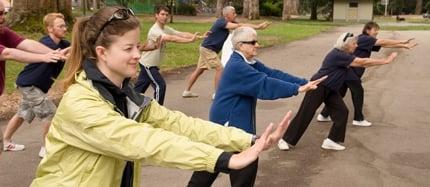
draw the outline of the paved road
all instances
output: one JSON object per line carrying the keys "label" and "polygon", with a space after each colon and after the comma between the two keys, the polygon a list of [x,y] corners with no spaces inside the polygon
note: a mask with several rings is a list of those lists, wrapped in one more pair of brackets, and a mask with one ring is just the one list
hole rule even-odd
{"label": "paved road", "polygon": [[[328,133],[330,124],[313,121],[299,144],[291,151],[284,152],[274,149],[261,156],[256,186],[422,186],[430,186],[430,148],[428,134],[430,134],[430,92],[428,88],[430,77],[430,65],[429,61],[430,31],[409,31],[393,32],[381,32],[381,37],[400,38],[415,37],[420,45],[412,51],[401,50],[398,60],[393,64],[368,70],[364,78],[365,96],[365,104],[364,111],[369,121],[373,122],[374,126],[367,128],[359,128],[348,125],[346,143],[347,150],[342,152],[333,152],[320,149],[322,141]],[[308,78],[318,69],[325,54],[329,51],[340,32],[349,31],[360,32],[360,25],[340,28],[304,40],[291,43],[287,45],[268,48],[261,50],[260,59],[270,66],[275,67],[296,75],[301,75]],[[27,151],[16,153],[4,153],[0,159],[0,186],[28,186],[32,179],[37,165],[40,160],[37,156],[40,144],[40,125],[26,125],[17,133],[15,140],[28,146]],[[185,69],[167,74],[168,92],[166,99],[167,107],[181,111],[192,116],[207,119],[213,82],[213,72],[205,74],[198,81],[194,91],[199,93],[201,97],[194,99],[182,99],[180,95],[184,87],[184,79],[193,70]],[[191,174],[191,171],[144,166],[142,174],[142,186],[185,186]],[[258,103],[257,112],[258,133],[270,122],[278,122],[286,111],[291,110],[296,112],[303,95],[297,97],[272,101],[262,101]],[[229,186],[228,176],[221,175],[214,186]],[[384,50],[375,56],[387,54],[391,50]],[[348,95],[346,101],[349,107],[351,103]],[[6,122],[1,122],[0,125],[3,129]]]}

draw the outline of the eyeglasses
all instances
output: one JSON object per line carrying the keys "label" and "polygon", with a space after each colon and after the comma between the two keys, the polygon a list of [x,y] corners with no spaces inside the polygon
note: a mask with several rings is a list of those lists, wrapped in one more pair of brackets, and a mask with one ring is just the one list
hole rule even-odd
{"label": "eyeglasses", "polygon": [[0,11],[0,16],[7,15],[8,12],[6,11]]}
{"label": "eyeglasses", "polygon": [[242,41],[239,43],[248,44],[254,45],[259,42],[257,40],[253,40],[251,41]]}
{"label": "eyeglasses", "polygon": [[123,9],[119,9],[115,11],[111,17],[103,24],[101,28],[97,34],[95,38],[97,41],[97,39],[106,26],[113,21],[118,20],[127,20],[131,16],[135,16],[134,12],[129,8],[125,9],[124,7]]}
{"label": "eyeglasses", "polygon": [[343,39],[344,43],[348,37],[353,37],[354,36],[353,33],[347,33]]}

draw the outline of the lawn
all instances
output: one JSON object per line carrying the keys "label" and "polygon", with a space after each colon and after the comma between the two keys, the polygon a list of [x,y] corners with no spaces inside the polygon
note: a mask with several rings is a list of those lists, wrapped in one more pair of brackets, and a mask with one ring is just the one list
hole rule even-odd
{"label": "lawn", "polygon": [[[265,30],[258,31],[259,39],[260,44],[265,47],[282,44],[312,36],[340,25],[338,23],[334,23],[321,21],[295,20],[284,22],[275,20],[272,21],[272,25]],[[166,55],[161,66],[163,70],[189,66],[197,63],[198,55],[198,48],[201,42],[201,40],[190,44],[182,44],[168,43],[166,50]],[[196,32],[200,32],[202,33],[206,31],[210,28],[212,21],[196,21],[194,19],[177,19],[178,21],[169,25],[179,31]],[[10,93],[16,89],[14,83],[18,73],[20,72],[25,64],[10,61],[7,63],[6,84],[6,92]],[[153,23],[146,15],[142,20],[141,29],[142,39],[145,39],[148,30]],[[20,32],[24,37],[38,40],[43,34],[36,33]]]}

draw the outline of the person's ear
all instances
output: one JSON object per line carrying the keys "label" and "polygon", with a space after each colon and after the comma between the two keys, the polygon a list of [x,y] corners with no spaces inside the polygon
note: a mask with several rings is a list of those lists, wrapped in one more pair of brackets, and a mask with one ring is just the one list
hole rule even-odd
{"label": "person's ear", "polygon": [[105,47],[101,46],[96,46],[95,50],[97,58],[98,59],[100,59],[102,61],[106,61],[107,57],[106,56],[107,49]]}
{"label": "person's ear", "polygon": [[52,33],[54,28],[53,27],[52,25],[48,26],[47,29],[48,33]]}

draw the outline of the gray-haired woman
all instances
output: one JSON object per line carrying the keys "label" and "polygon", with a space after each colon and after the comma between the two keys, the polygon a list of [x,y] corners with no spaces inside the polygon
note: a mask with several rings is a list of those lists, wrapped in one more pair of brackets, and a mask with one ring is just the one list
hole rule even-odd
{"label": "gray-haired woman", "polygon": [[290,145],[296,145],[304,133],[319,106],[324,102],[330,111],[331,117],[334,123],[329,133],[328,138],[323,141],[322,148],[324,149],[337,150],[344,150],[345,147],[338,143],[343,143],[345,138],[345,134],[348,115],[348,110],[339,93],[339,89],[344,83],[348,71],[352,71],[350,67],[368,67],[387,64],[391,63],[397,55],[397,53],[392,53],[388,57],[380,59],[364,58],[359,58],[354,56],[353,53],[357,46],[357,38],[351,33],[343,33],[337,40],[333,49],[326,56],[319,70],[310,80],[315,80],[327,75],[327,79],[323,81],[317,89],[306,93],[299,110],[289,127],[283,138],[279,141],[278,146],[280,150],[288,150]]}

